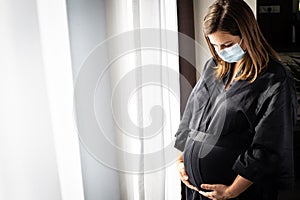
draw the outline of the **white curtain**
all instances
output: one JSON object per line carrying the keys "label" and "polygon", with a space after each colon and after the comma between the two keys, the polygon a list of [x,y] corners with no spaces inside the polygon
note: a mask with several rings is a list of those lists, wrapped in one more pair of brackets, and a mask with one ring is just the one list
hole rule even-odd
{"label": "white curtain", "polygon": [[136,200],[149,199],[180,199],[180,183],[174,163],[176,156],[172,143],[178,124],[180,116],[179,111],[179,78],[178,53],[176,56],[177,44],[177,15],[176,0],[154,0],[150,1],[138,0],[129,0],[125,1],[111,0],[107,2],[107,24],[108,36],[112,36],[115,41],[108,45],[109,57],[113,62],[109,67],[109,72],[111,80],[111,87],[113,88],[112,101],[113,116],[117,138],[116,145],[119,149],[118,154],[118,170],[122,171],[120,178],[121,199],[132,199]]}
{"label": "white curtain", "polygon": [[[77,121],[80,138],[86,149],[91,155],[103,165],[118,172],[119,176],[120,198],[125,200],[162,199],[180,199],[180,181],[175,163],[178,153],[173,147],[174,135],[178,127],[180,116],[179,72],[178,59],[177,9],[175,0],[154,0],[150,1],[140,0],[105,0],[106,10],[106,27],[107,39],[99,44],[92,50],[84,61],[76,78],[75,90]],[[112,199],[115,199],[115,194],[110,194]]]}
{"label": "white curtain", "polygon": [[78,140],[75,123],[73,117],[73,87],[70,57],[67,19],[65,2],[58,0],[29,0],[25,1],[13,0],[0,0],[0,50],[1,54],[0,63],[0,89],[1,93],[0,104],[0,200],[71,200],[84,200],[83,192]]}

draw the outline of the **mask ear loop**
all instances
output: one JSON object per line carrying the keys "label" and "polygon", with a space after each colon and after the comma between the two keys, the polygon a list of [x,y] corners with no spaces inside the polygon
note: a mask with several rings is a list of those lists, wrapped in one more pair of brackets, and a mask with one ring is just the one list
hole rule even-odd
{"label": "mask ear loop", "polygon": [[[242,72],[242,66],[240,66],[236,73],[235,72],[234,79],[238,77]],[[242,37],[239,43],[240,48],[245,52],[245,55],[247,53],[247,49],[244,50],[241,46],[241,44],[243,40],[243,39]]]}
{"label": "mask ear loop", "polygon": [[243,40],[243,38],[242,38],[239,43],[240,46]]}
{"label": "mask ear loop", "polygon": [[247,53],[247,49],[244,50],[241,46],[243,39],[244,38],[242,38],[239,43],[239,45],[244,52]]}

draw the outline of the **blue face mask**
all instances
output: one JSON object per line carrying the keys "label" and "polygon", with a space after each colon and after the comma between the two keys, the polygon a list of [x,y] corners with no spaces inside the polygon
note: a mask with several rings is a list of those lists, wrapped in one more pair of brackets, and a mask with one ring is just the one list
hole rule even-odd
{"label": "blue face mask", "polygon": [[226,62],[231,63],[237,62],[244,56],[246,52],[240,47],[242,40],[241,41],[239,45],[238,43],[230,47],[228,47],[220,51],[216,50],[217,53],[220,58]]}

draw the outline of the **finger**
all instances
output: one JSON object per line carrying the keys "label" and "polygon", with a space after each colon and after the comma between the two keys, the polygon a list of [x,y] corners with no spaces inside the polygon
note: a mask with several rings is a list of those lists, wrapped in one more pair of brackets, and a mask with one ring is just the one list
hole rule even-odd
{"label": "finger", "polygon": [[188,185],[190,186],[186,186],[189,187],[191,189],[196,191],[199,192],[199,189],[196,187],[192,185]]}
{"label": "finger", "polygon": [[199,193],[204,196],[208,198],[213,199],[215,198],[214,192],[206,192],[199,190]]}
{"label": "finger", "polygon": [[199,189],[191,184],[190,182],[185,180],[185,181],[182,182],[189,188],[193,190],[199,191]]}
{"label": "finger", "polygon": [[201,184],[201,188],[208,190],[216,190],[216,185],[212,184]]}

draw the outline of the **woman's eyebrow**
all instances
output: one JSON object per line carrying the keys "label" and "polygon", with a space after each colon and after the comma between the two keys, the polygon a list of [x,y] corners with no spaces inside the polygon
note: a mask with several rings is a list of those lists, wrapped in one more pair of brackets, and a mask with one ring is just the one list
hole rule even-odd
{"label": "woman's eyebrow", "polygon": [[[220,45],[220,46],[225,45],[231,43],[232,43],[232,41],[228,41],[226,42],[225,42],[221,44]],[[212,45],[218,45],[216,44],[211,42]]]}

